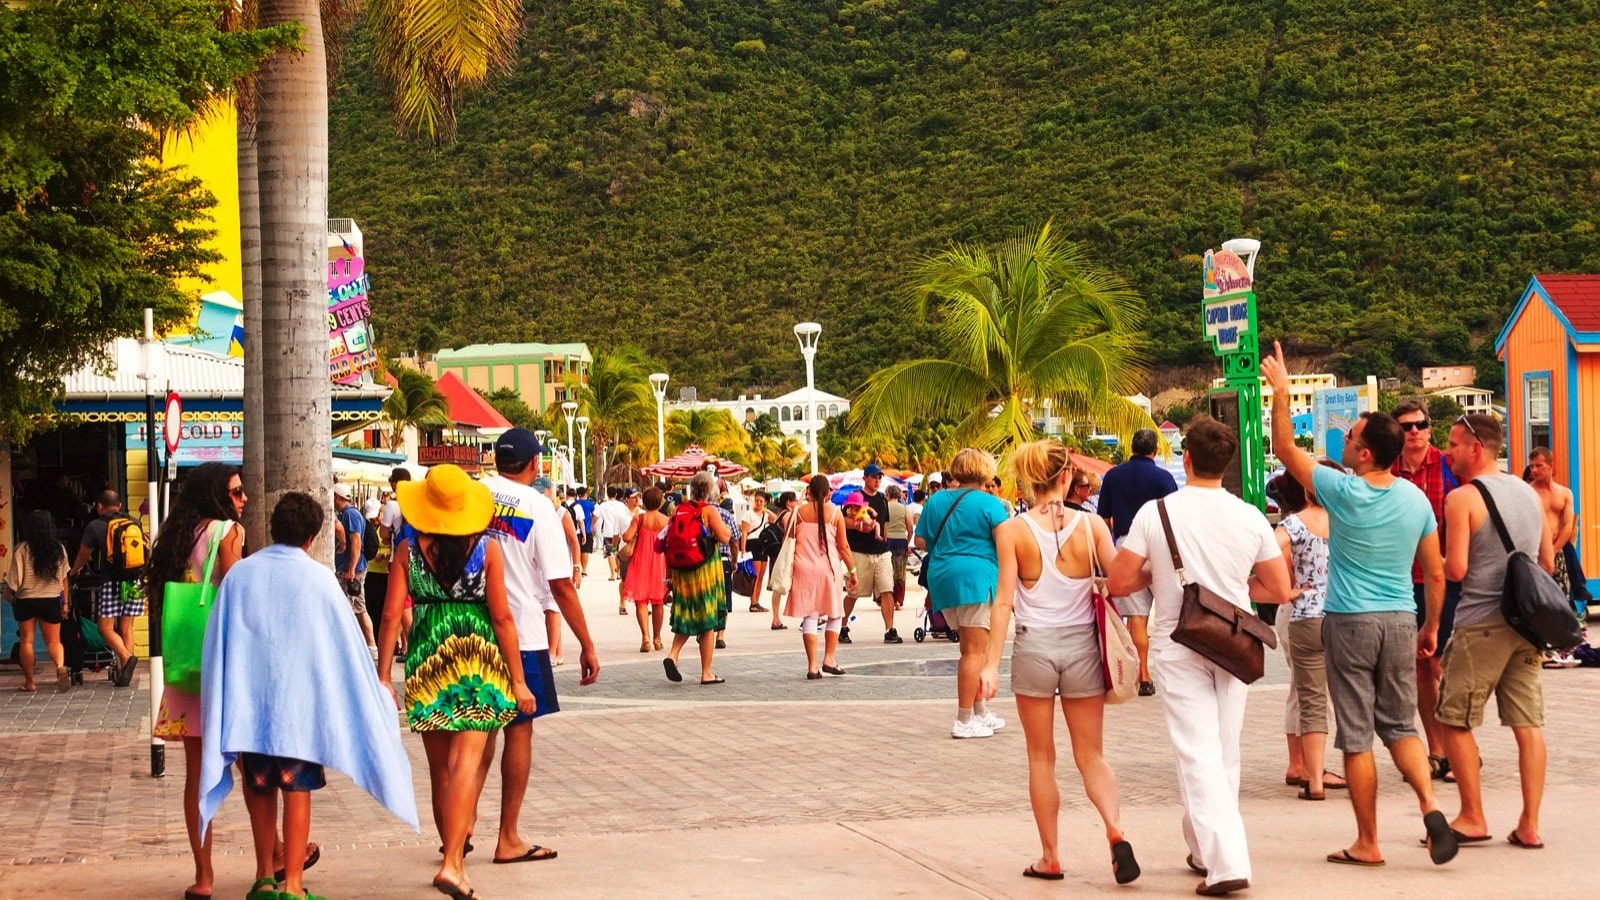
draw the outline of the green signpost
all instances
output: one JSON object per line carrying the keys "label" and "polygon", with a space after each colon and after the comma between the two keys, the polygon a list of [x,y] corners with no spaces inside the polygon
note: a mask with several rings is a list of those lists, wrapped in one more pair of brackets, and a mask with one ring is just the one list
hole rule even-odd
{"label": "green signpost", "polygon": [[[1255,293],[1251,290],[1253,261],[1260,242],[1242,240],[1227,242],[1222,250],[1205,252],[1202,326],[1215,354],[1222,360],[1224,385],[1208,394],[1213,416],[1236,428],[1240,442],[1236,485],[1227,477],[1224,483],[1246,501],[1265,511],[1265,458],[1260,373],[1260,354]],[[1251,256],[1251,265],[1242,260],[1232,245]]]}

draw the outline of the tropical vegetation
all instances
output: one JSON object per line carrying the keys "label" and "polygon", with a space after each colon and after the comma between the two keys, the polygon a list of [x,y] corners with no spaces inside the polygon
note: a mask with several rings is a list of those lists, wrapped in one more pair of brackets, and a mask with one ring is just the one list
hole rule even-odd
{"label": "tropical vegetation", "polygon": [[448,401],[439,391],[433,378],[422,371],[401,367],[391,369],[395,383],[391,392],[382,405],[382,415],[389,432],[388,446],[392,449],[402,447],[405,433],[409,428],[420,432],[432,428],[446,427],[451,424]]}
{"label": "tropical vegetation", "polygon": [[[578,414],[589,418],[588,453],[598,452],[598,460],[591,462],[591,471],[604,472],[609,468],[608,461],[610,450],[618,445],[643,442],[653,447],[656,421],[654,396],[648,382],[649,366],[642,352],[636,347],[625,345],[613,351],[597,354],[591,365],[587,381],[571,380],[567,387],[574,401],[578,402]],[[653,454],[643,454],[640,459],[654,460]]]}
{"label": "tropical vegetation", "polygon": [[666,414],[665,427],[666,447],[669,455],[680,453],[690,446],[698,446],[708,454],[742,459],[746,453],[749,437],[744,428],[737,423],[731,413],[724,409],[679,409]]}
{"label": "tropical vegetation", "polygon": [[1151,424],[1149,415],[1125,397],[1138,391],[1144,375],[1143,301],[1121,279],[1095,266],[1082,248],[1062,240],[1047,223],[993,247],[957,244],[911,266],[905,312],[910,319],[931,322],[936,329],[932,356],[894,364],[869,375],[848,416],[849,428],[870,435],[898,435],[917,420],[946,415],[957,419],[951,441],[996,452],[1032,439],[1046,403],[1057,417],[1096,423],[1101,430],[1126,435]]}

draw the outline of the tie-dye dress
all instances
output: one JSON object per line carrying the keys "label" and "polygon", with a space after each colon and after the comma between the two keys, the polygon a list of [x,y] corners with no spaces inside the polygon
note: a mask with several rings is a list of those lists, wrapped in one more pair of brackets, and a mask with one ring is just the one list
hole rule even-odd
{"label": "tie-dye dress", "polygon": [[488,615],[484,562],[488,537],[480,537],[472,551],[461,579],[448,590],[442,587],[429,568],[415,536],[408,536],[408,583],[415,611],[406,658],[404,702],[409,727],[414,731],[494,731],[507,725],[517,714],[508,671]]}

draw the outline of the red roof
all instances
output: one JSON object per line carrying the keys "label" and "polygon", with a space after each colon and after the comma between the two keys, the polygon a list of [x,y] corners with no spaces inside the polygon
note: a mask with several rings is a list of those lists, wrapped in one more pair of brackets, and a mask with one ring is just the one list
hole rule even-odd
{"label": "red roof", "polygon": [[513,425],[479,394],[468,386],[453,372],[447,372],[436,379],[436,387],[448,402],[451,421],[459,425],[466,425],[482,429],[510,429]]}
{"label": "red roof", "polygon": [[1536,279],[1576,332],[1600,332],[1600,275],[1540,274]]}

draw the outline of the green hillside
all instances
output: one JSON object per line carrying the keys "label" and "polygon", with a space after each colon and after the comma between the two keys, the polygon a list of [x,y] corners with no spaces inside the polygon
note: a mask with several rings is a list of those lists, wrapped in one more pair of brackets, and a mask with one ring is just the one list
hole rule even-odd
{"label": "green hillside", "polygon": [[791,388],[805,377],[789,326],[805,318],[824,323],[818,384],[844,392],[885,361],[917,353],[919,328],[899,315],[898,285],[908,262],[953,240],[994,241],[1050,217],[1147,297],[1153,360],[1176,366],[1209,358],[1198,337],[1199,254],[1232,235],[1263,239],[1257,270],[1264,330],[1291,340],[1291,351],[1352,376],[1479,356],[1532,271],[1600,271],[1600,131],[1593,122],[1600,95],[1600,3],[1313,0],[1199,3],[1192,0],[592,0],[582,3],[531,3],[517,72],[465,103],[456,144],[433,149],[398,137],[368,67],[370,50],[359,33],[333,103],[330,208],[365,229],[379,339],[393,350],[419,341],[585,340],[600,348],[636,341],[683,382],[721,393],[748,387]]}

